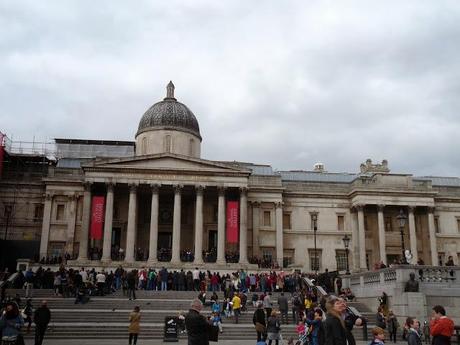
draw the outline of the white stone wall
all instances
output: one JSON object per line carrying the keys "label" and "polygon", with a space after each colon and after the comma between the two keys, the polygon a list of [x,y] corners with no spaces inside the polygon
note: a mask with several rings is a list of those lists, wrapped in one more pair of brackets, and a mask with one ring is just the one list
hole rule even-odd
{"label": "white stone wall", "polygon": [[[151,131],[147,131],[140,134],[136,137],[136,155],[156,154],[168,152],[198,158],[201,156],[201,140],[197,137],[189,133],[175,130],[153,130]],[[169,152],[167,149],[166,139],[168,135],[170,138]]]}

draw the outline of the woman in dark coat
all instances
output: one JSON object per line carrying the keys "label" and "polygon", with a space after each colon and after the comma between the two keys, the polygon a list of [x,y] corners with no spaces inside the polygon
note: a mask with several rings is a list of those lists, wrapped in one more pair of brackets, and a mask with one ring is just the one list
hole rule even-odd
{"label": "woman in dark coat", "polygon": [[326,319],[324,323],[325,337],[325,345],[357,345],[349,327],[350,328],[354,327],[351,322],[351,326],[347,327],[345,321],[342,317],[346,311],[346,304],[344,300],[340,298],[333,296],[328,299],[326,303],[326,311],[327,309]]}
{"label": "woman in dark coat", "polygon": [[265,341],[266,339],[266,321],[265,312],[263,308],[263,303],[262,301],[258,301],[256,305],[257,309],[255,311],[253,315],[253,323],[255,326],[257,334],[257,342],[261,341],[261,340]]}

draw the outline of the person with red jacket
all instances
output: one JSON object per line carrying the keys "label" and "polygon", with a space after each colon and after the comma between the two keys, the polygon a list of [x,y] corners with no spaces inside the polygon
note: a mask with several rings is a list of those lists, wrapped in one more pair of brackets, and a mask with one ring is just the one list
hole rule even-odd
{"label": "person with red jacket", "polygon": [[432,345],[451,345],[451,338],[454,331],[454,325],[453,321],[446,316],[445,308],[439,305],[435,305],[432,310],[432,319],[430,322],[430,333],[433,338]]}

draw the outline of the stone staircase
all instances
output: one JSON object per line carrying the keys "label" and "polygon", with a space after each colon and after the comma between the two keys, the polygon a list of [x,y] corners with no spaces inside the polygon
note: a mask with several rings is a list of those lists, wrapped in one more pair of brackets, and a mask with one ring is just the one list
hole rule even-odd
{"label": "stone staircase", "polygon": [[[55,297],[52,290],[33,290],[33,304],[34,308],[38,307],[42,299],[46,299],[53,315],[46,338],[65,339],[71,338],[86,339],[111,339],[127,337],[128,317],[134,306],[139,306],[142,314],[141,327],[141,333],[142,339],[163,339],[164,317],[178,315],[179,311],[188,311],[191,300],[197,296],[197,292],[185,291],[136,291],[136,301],[130,301],[119,291],[114,294],[102,297],[92,297],[88,303],[75,305],[74,298]],[[239,323],[235,324],[233,319],[227,319],[223,316],[223,333],[219,335],[219,339],[235,340],[250,339],[255,339],[255,330],[252,323],[252,317],[254,310],[252,303],[248,301],[248,310],[240,316]],[[289,312],[289,325],[282,325],[282,331],[284,339],[291,337],[297,338],[295,327],[292,322],[292,314]],[[360,311],[363,315],[370,318],[369,332],[375,322],[375,317],[364,305],[355,302],[350,304]],[[355,327],[353,332],[357,340],[363,340],[363,331],[361,327]],[[24,290],[7,290],[7,294],[13,296],[18,292],[23,298],[25,294]],[[278,293],[273,293],[272,298],[274,308],[277,308],[277,299]],[[210,314],[210,306],[206,306],[203,314]],[[223,293],[219,293],[219,299],[223,300]]]}

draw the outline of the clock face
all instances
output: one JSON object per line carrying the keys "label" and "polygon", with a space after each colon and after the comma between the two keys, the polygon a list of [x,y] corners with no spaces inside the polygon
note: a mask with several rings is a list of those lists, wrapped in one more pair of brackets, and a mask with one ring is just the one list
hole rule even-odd
{"label": "clock face", "polygon": [[159,216],[160,223],[164,224],[168,224],[172,222],[172,214],[170,210],[166,209],[162,209],[161,211],[160,209],[160,218]]}

